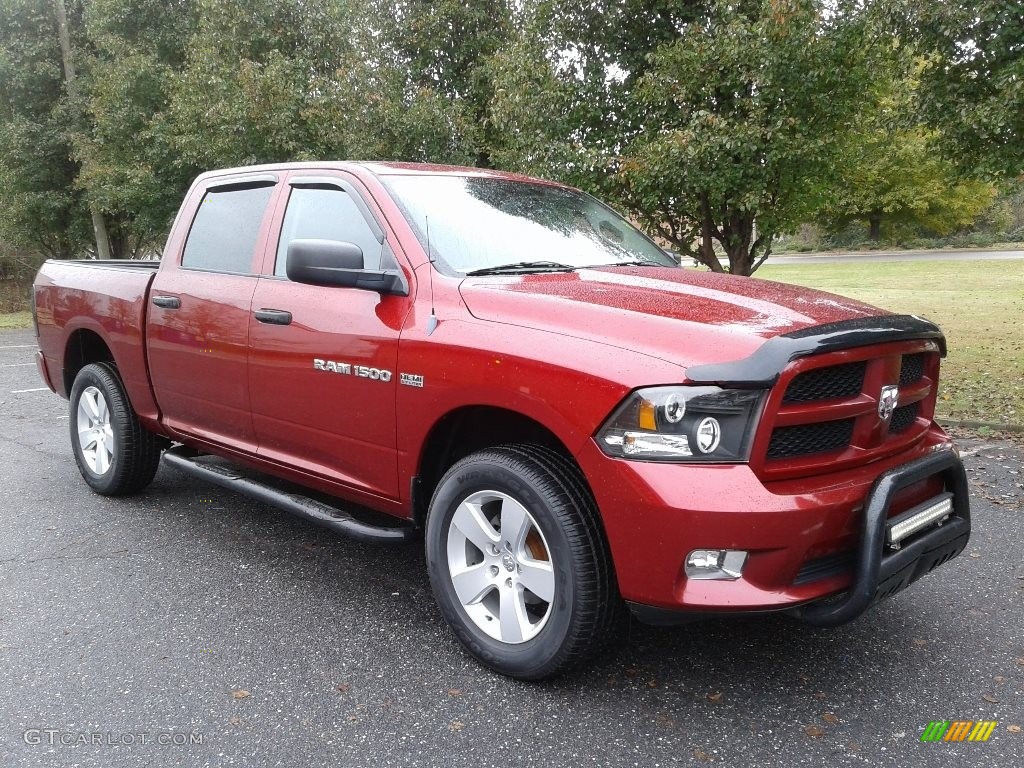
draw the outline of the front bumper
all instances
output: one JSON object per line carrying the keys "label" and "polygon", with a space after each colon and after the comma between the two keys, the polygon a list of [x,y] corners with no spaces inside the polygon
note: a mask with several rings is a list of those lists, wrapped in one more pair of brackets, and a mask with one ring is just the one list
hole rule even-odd
{"label": "front bumper", "polygon": [[[797,609],[794,614],[803,621],[820,626],[837,626],[857,617],[874,603],[893,595],[962,552],[969,540],[970,530],[969,500],[965,471],[959,458],[951,451],[942,451],[885,472],[875,483],[868,497],[863,516],[861,541],[856,556],[856,572],[850,588],[836,599],[814,603]],[[907,544],[891,551],[885,546],[888,515],[893,499],[899,491],[932,476],[940,476],[947,491],[952,497],[951,513],[945,521],[928,527],[910,538]]]}
{"label": "front bumper", "polygon": [[[935,426],[913,450],[860,467],[830,474],[764,484],[747,465],[679,465],[609,459],[593,441],[578,456],[601,511],[622,595],[642,618],[660,623],[690,619],[709,614],[799,610],[805,620],[819,624],[847,622],[876,600],[894,593],[963,550],[969,534],[969,511],[962,467],[944,433]],[[885,528],[890,515],[904,510],[943,490],[953,492],[955,512],[943,526],[924,529],[896,552],[884,554]],[[731,581],[686,579],[683,566],[688,553],[698,548],[747,550],[750,554],[741,578]],[[853,562],[844,567],[821,568],[817,564],[831,560],[838,562],[853,555]]]}

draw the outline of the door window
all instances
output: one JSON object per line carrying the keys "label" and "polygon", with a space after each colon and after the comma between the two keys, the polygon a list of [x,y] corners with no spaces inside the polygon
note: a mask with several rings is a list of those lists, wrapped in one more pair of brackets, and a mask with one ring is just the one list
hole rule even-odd
{"label": "door window", "polygon": [[258,186],[225,189],[211,189],[206,192],[196,214],[186,242],[182,258],[182,266],[188,268],[245,274],[251,273],[253,254],[262,221],[274,188],[273,183]]}
{"label": "door window", "polygon": [[339,189],[327,187],[294,187],[291,192],[281,231],[275,265],[275,276],[285,276],[287,251],[290,241],[298,239],[319,239],[352,242],[363,250],[364,266],[368,269],[380,269],[382,253],[382,245],[354,201],[348,193]]}

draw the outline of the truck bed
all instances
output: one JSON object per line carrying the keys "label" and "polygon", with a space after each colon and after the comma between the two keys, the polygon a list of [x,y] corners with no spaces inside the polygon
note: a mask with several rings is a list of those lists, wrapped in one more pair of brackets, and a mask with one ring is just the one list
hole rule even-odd
{"label": "truck bed", "polygon": [[145,327],[149,289],[160,263],[156,261],[110,260],[48,260],[43,265],[36,280],[33,297],[45,378],[57,394],[67,398],[77,367],[75,357],[90,345],[105,344],[120,373],[133,406],[143,420],[156,420],[158,413],[148,378],[146,360]]}

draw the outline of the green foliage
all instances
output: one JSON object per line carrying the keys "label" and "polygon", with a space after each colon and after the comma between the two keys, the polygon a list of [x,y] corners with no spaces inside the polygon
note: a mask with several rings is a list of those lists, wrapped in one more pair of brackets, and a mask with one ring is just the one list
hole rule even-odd
{"label": "green foliage", "polygon": [[839,3],[827,17],[813,0],[766,0],[762,2],[664,2],[623,8],[609,2],[577,12],[564,4],[549,4],[537,17],[555,32],[542,52],[528,40],[509,50],[500,67],[501,97],[495,110],[505,133],[516,138],[502,158],[528,169],[562,164],[563,176],[590,176],[586,186],[614,196],[632,216],[681,251],[717,270],[723,269],[715,248],[725,251],[730,271],[748,275],[768,253],[775,233],[795,226],[817,206],[834,170],[839,139],[869,78],[867,25],[856,5]]}
{"label": "green foliage", "polygon": [[321,155],[345,155],[341,136],[330,130],[334,126],[310,120],[310,113],[319,97],[318,89],[345,65],[346,43],[341,31],[346,28],[346,6],[330,0],[283,0],[198,0],[197,21],[187,48],[185,66],[173,76],[166,125],[179,165],[192,170],[297,159]]}
{"label": "green foliage", "polygon": [[[161,128],[168,132],[178,166],[192,174],[202,169],[267,162],[332,158],[392,159],[473,162],[464,138],[473,133],[472,121],[444,91],[412,81],[371,31],[379,27],[370,7],[353,9],[338,0],[255,0],[200,0],[195,32],[189,43],[184,67],[172,77],[170,104]],[[381,55],[366,56],[372,48]]]}
{"label": "green foliage", "polygon": [[95,0],[88,7],[85,22],[87,35],[92,44],[87,63],[87,108],[92,130],[80,137],[75,147],[83,168],[76,182],[89,198],[116,221],[114,250],[124,257],[159,247],[188,180],[169,138],[165,119],[176,71],[184,61],[189,32],[194,22],[193,0]]}
{"label": "green foliage", "polygon": [[638,214],[680,249],[699,235],[704,245],[697,255],[713,269],[717,260],[709,241],[714,238],[729,256],[730,271],[748,275],[768,252],[775,233],[793,227],[815,208],[826,183],[833,177],[840,138],[870,77],[866,56],[867,27],[853,7],[837,6],[836,15],[826,19],[817,3],[804,0],[779,0],[761,3],[712,5],[709,16],[690,26],[689,33],[651,56],[652,66],[640,82],[638,107],[645,111],[645,131],[629,143],[618,172]]}
{"label": "green foliage", "polygon": [[488,60],[488,69],[496,90],[491,106],[491,119],[503,139],[494,149],[492,157],[498,166],[534,175],[558,179],[597,192],[601,191],[603,165],[606,159],[601,146],[606,134],[600,126],[599,92],[586,99],[587,81],[579,81],[557,69],[539,36],[531,29]]}
{"label": "green foliage", "polygon": [[[0,6],[0,238],[56,256],[82,255],[92,243],[90,208],[105,218],[115,256],[158,250],[185,188],[196,174],[209,168],[301,159],[389,159],[503,167],[567,181],[615,202],[639,224],[710,267],[749,274],[769,252],[775,238],[821,211],[834,223],[881,216],[889,230],[943,233],[972,220],[991,195],[991,188],[955,174],[976,166],[995,176],[1021,170],[1020,14],[1011,2],[880,4],[850,0],[620,0],[285,0],[66,0],[77,86],[65,88],[52,0],[6,0]],[[920,87],[897,93],[890,84],[910,49],[921,54]],[[876,20],[893,18],[892,9],[900,10],[899,46]],[[936,142],[954,152],[955,166],[931,149]]]}
{"label": "green foliage", "polygon": [[997,177],[1015,177],[1024,173],[1024,13],[1019,2],[1012,0],[947,0],[940,2],[903,0],[897,7],[902,11],[902,33],[917,44],[927,62],[922,78],[919,99],[920,113],[925,122],[937,130],[942,150],[956,160],[962,170]]}
{"label": "green foliage", "polygon": [[[511,38],[513,12],[511,0],[371,0],[368,7],[368,30],[372,36],[372,48],[379,58],[381,69],[389,73],[392,103],[405,104],[427,119],[427,126],[445,126],[451,131],[452,141],[437,147],[443,152],[437,160],[465,159],[475,165],[490,167],[492,150],[504,140],[494,132],[490,114],[494,91],[487,60],[505,47]],[[424,137],[427,146],[437,146],[440,135]],[[403,120],[400,126],[415,131],[415,123]]]}
{"label": "green foliage", "polygon": [[6,0],[0,7],[0,231],[11,244],[38,250],[51,256],[68,256],[85,247],[89,241],[88,213],[74,182],[78,168],[72,158],[68,105],[61,102],[63,94],[63,73],[50,0]]}
{"label": "green foliage", "polygon": [[958,179],[951,165],[933,151],[928,133],[919,128],[891,131],[877,128],[857,132],[846,156],[844,173],[833,200],[827,209],[831,228],[838,229],[851,219],[858,219],[873,225],[872,239],[881,237],[883,227],[906,231],[911,230],[933,235],[943,236],[972,224],[981,212],[987,208],[995,196],[995,188],[983,181]]}
{"label": "green foliage", "polygon": [[831,231],[843,230],[852,219],[868,223],[871,240],[903,239],[911,235],[944,236],[970,225],[991,203],[997,191],[991,185],[978,180],[959,178],[955,166],[934,150],[935,133],[917,125],[913,112],[922,62],[908,49],[895,46],[886,60],[878,62],[886,75],[876,79],[874,88],[862,105],[854,128],[846,133],[839,157],[839,179],[829,201],[823,208],[823,216]]}

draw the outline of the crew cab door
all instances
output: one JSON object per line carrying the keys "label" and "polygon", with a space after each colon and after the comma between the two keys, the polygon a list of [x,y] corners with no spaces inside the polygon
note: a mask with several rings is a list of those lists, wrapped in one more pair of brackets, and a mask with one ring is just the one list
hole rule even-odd
{"label": "crew cab door", "polygon": [[212,179],[193,189],[177,221],[162,264],[151,287],[146,330],[148,363],[154,392],[164,423],[174,430],[245,451],[256,452],[256,437],[250,412],[248,365],[251,301],[258,282],[258,270],[272,218],[272,203],[277,187],[277,176],[265,174]]}
{"label": "crew cab door", "polygon": [[261,456],[376,497],[397,498],[396,389],[399,378],[396,369],[400,328],[409,306],[409,298],[344,287],[324,287],[291,282],[286,275],[287,244],[296,239],[322,239],[354,243],[362,249],[366,268],[398,265],[381,222],[371,210],[353,178],[341,172],[290,173],[283,195],[287,203],[278,206],[280,224],[268,243],[263,277],[259,280],[253,298],[250,325],[250,382],[253,420]]}

